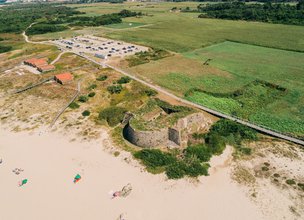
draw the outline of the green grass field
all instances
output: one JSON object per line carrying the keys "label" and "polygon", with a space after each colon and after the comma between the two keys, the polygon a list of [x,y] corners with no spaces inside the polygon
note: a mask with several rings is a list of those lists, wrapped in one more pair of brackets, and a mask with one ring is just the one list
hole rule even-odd
{"label": "green grass field", "polygon": [[106,25],[105,27],[116,29],[121,29],[132,28],[139,27],[145,25],[144,23],[132,22],[124,22],[122,23],[116,24]]}
{"label": "green grass field", "polygon": [[[276,94],[274,90],[268,89],[260,85],[250,88],[246,88],[245,94],[239,97],[218,97],[202,92],[196,92],[187,99],[202,104],[229,114],[233,114],[259,124],[267,126],[283,132],[290,132],[300,136],[304,136],[304,114],[304,96],[302,95],[304,91],[304,80],[303,76],[304,68],[304,53],[300,53],[261,47],[230,42],[226,42],[184,54],[188,57],[201,60],[212,59],[210,65],[233,74],[232,80],[228,80],[224,83],[218,82],[217,88],[207,84],[201,88],[207,91],[220,93],[227,92],[232,92],[240,88],[240,83],[243,86],[257,79],[280,85],[288,90],[282,94]],[[218,88],[219,84],[226,89],[223,90]]]}

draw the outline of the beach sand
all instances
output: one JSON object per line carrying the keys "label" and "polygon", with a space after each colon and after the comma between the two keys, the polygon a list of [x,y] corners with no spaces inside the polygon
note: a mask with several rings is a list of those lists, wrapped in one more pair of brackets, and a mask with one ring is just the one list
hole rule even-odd
{"label": "beach sand", "polygon": [[[70,142],[68,138],[56,133],[42,133],[36,132],[31,135],[26,132],[15,133],[0,128],[0,158],[4,159],[0,167],[0,220],[112,220],[116,220],[121,213],[125,213],[126,220],[220,220],[258,220],[263,219],[261,212],[253,202],[246,195],[240,186],[231,180],[230,173],[231,148],[227,148],[221,156],[213,158],[211,162],[210,176],[201,178],[196,182],[185,179],[176,181],[166,179],[165,174],[153,175],[145,172],[141,166],[135,162],[127,163],[124,157],[131,157],[126,151],[116,158],[104,149],[103,142],[107,138],[106,131],[98,141],[86,142]],[[133,189],[129,197],[111,199],[109,192],[119,190],[127,183],[131,183]],[[78,173],[83,177],[78,183],[73,184],[73,178]],[[29,180],[23,187],[18,187],[18,181],[25,178]],[[25,170],[18,175],[11,171],[17,167]]]}

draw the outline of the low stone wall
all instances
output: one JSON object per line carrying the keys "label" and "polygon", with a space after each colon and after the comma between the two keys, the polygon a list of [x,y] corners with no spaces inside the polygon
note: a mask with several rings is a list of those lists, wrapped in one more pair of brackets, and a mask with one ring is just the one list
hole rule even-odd
{"label": "low stone wall", "polygon": [[168,139],[168,128],[164,128],[160,130],[148,131],[141,131],[133,129],[130,125],[131,124],[127,124],[124,129],[124,138],[134,145],[145,148],[153,148],[162,145],[166,144],[166,143]]}
{"label": "low stone wall", "polygon": [[169,140],[182,147],[186,147],[188,143],[188,136],[196,132],[200,132],[204,130],[209,130],[212,123],[211,119],[206,118],[203,113],[194,113],[178,120],[176,124],[172,127],[168,128],[164,128],[159,130],[147,131],[136,130],[128,123],[125,127],[123,132],[124,138],[134,145],[145,148],[154,148],[161,145],[166,145]]}

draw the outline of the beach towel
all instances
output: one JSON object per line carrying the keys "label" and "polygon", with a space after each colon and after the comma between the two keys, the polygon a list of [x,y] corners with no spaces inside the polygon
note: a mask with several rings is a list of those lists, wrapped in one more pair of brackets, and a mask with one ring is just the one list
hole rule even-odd
{"label": "beach towel", "polygon": [[72,182],[77,183],[81,178],[81,177],[78,173],[74,178],[74,181]]}
{"label": "beach towel", "polygon": [[23,179],[23,180],[19,182],[19,185],[20,187],[27,183],[29,181],[27,179]]}

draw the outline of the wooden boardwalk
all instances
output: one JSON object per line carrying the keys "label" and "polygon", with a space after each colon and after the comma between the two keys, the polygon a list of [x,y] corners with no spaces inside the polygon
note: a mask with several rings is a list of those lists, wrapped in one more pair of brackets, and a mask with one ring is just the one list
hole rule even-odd
{"label": "wooden boardwalk", "polygon": [[20,93],[33,88],[43,84],[54,79],[54,77],[50,77],[48,78],[47,78],[41,81],[31,85],[17,90],[12,93],[13,94],[15,94]]}

